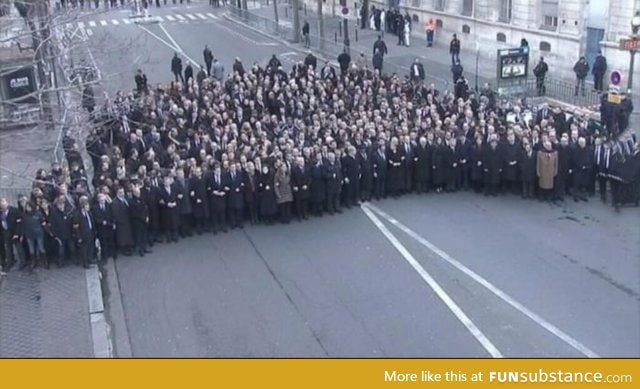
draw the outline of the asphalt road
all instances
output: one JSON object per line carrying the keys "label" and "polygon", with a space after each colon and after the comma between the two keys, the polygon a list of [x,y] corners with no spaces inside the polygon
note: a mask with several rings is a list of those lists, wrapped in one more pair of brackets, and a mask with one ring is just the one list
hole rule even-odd
{"label": "asphalt road", "polygon": [[[500,355],[514,357],[640,356],[640,211],[636,208],[618,213],[596,201],[558,206],[509,197],[489,198],[466,193],[441,195],[412,196],[373,204],[379,208],[353,209],[342,214],[288,225],[250,227],[223,235],[195,237],[177,244],[157,246],[151,256],[119,259],[117,265],[126,329],[115,328],[116,336],[128,336],[134,357],[483,357]],[[289,63],[302,57],[286,46],[222,19],[171,21],[165,16],[180,11],[164,8],[157,12],[167,22],[141,27],[123,24],[94,27],[90,41],[96,62],[106,76],[105,88],[113,91],[133,86],[133,70],[143,68],[152,83],[170,81],[169,61],[176,48],[199,63],[203,46],[208,44],[229,70],[234,57],[239,56],[247,66],[256,60],[265,63],[273,52]],[[197,4],[184,13],[218,13]],[[109,41],[113,52],[100,42]]]}

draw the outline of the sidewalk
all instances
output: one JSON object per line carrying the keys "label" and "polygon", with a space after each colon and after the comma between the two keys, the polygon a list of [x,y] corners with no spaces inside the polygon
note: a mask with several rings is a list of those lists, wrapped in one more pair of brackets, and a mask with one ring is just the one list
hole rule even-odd
{"label": "sidewalk", "polygon": [[[426,44],[426,36],[412,35],[410,47],[402,47],[397,45],[397,36],[392,34],[384,34],[383,38],[388,48],[389,53],[385,56],[383,69],[387,72],[395,72],[402,75],[407,75],[412,62],[417,58],[421,61],[425,68],[427,82],[433,82],[440,88],[452,90],[453,86],[451,70],[451,58],[448,51],[448,41],[443,37],[436,39],[434,47],[428,48]],[[362,50],[370,61],[373,54],[373,45],[380,33],[369,29],[360,29],[355,20],[350,19],[348,25],[352,61]],[[325,40],[335,45],[336,56],[343,48],[342,24],[342,18],[338,16],[333,17],[331,7],[325,4],[324,17],[324,24]],[[488,60],[479,55],[477,71],[479,88],[483,86],[485,82],[495,82],[495,61]],[[460,55],[461,63],[465,70],[464,74],[468,81],[471,88],[475,88],[476,60],[476,53],[463,50]],[[312,47],[317,45],[318,34],[318,17],[314,9],[307,8],[305,16],[304,7],[300,14],[300,21],[301,27],[305,20],[309,22]],[[290,5],[280,5],[278,11],[280,26],[292,28],[293,16]],[[273,5],[264,6],[249,11],[255,14],[270,19],[275,19]]]}
{"label": "sidewalk", "polygon": [[8,275],[0,277],[0,357],[6,358],[27,357],[78,357],[89,358],[94,356],[91,334],[85,268],[68,266],[62,269],[52,268],[48,270],[22,271],[12,270]]}

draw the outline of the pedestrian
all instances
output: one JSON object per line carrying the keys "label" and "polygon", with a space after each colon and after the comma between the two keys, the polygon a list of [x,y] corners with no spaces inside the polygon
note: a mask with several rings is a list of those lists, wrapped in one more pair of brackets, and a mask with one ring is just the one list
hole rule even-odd
{"label": "pedestrian", "polygon": [[386,44],[383,39],[381,35],[378,35],[378,37],[373,46],[373,52],[375,56],[376,51],[380,52],[382,56],[388,54],[388,50]]}
{"label": "pedestrian", "polygon": [[308,22],[308,21],[305,20],[302,29],[302,33],[304,40],[304,44],[305,48],[309,48],[310,46],[310,26]]}
{"label": "pedestrian", "polygon": [[580,200],[584,201],[588,201],[587,196],[588,189],[591,178],[591,174],[593,167],[593,152],[587,145],[585,137],[580,137],[578,141],[578,147],[573,148],[572,161],[574,180],[573,197],[576,202]]}
{"label": "pedestrian", "polygon": [[280,218],[282,223],[287,224],[290,222],[291,214],[291,206],[293,201],[293,197],[291,185],[291,174],[286,162],[280,162],[277,169],[274,179],[274,188],[277,205],[278,205]]}
{"label": "pedestrian", "polygon": [[545,80],[546,74],[548,71],[548,64],[544,61],[544,57],[540,57],[540,59],[538,63],[535,67],[533,71],[534,75],[536,79],[536,88],[538,96],[542,96],[546,93]]}
{"label": "pedestrian", "polygon": [[536,172],[538,179],[538,186],[540,189],[540,193],[542,201],[547,201],[551,199],[551,195],[554,188],[554,180],[558,173],[559,163],[558,156],[558,152],[553,149],[550,141],[546,140],[543,144],[543,148],[537,152]]}
{"label": "pedestrian", "polygon": [[197,74],[196,75],[196,81],[198,86],[201,87],[203,82],[207,76],[207,74],[206,74],[203,66],[201,65],[199,70]]}
{"label": "pedestrian", "polygon": [[424,67],[423,66],[420,62],[418,58],[415,58],[414,62],[411,66],[410,71],[410,76],[411,80],[417,83],[420,82],[424,81],[425,75]]}
{"label": "pedestrian", "polygon": [[187,63],[187,67],[186,65],[184,72],[185,74],[184,77],[184,81],[188,86],[189,84],[189,80],[193,78],[193,69],[190,63]]}
{"label": "pedestrian", "polygon": [[133,240],[133,232],[131,222],[131,217],[129,207],[129,202],[127,198],[123,187],[119,187],[116,191],[116,197],[112,202],[112,213],[115,226],[116,238],[116,244],[120,254],[127,256],[132,256]]}
{"label": "pedestrian", "polygon": [[464,69],[459,60],[457,60],[451,67],[452,76],[453,80],[453,83],[456,84],[461,77],[462,77]]}
{"label": "pedestrian", "polygon": [[58,267],[63,267],[67,262],[75,259],[76,250],[73,240],[73,214],[74,210],[66,201],[65,196],[61,195],[55,199],[55,206],[52,211],[51,220],[51,233],[57,243],[57,261]]}
{"label": "pedestrian", "polygon": [[435,20],[433,18],[429,18],[426,24],[427,48],[428,47],[432,47],[434,43],[435,32],[437,27],[436,24]]}
{"label": "pedestrian", "polygon": [[343,51],[337,58],[337,60],[339,64],[342,76],[346,74],[349,68],[351,62],[351,58],[346,47]]}
{"label": "pedestrian", "polygon": [[207,75],[211,77],[211,69],[213,60],[213,56],[212,52],[208,46],[209,45],[205,45],[205,47],[203,51],[203,57],[205,62]]}
{"label": "pedestrian", "polygon": [[410,43],[411,27],[412,24],[410,19],[405,21],[403,30],[404,36],[404,44],[406,47],[410,47]]}
{"label": "pedestrian", "polygon": [[461,47],[461,43],[457,36],[458,35],[454,33],[452,39],[450,43],[449,54],[450,52],[452,64],[458,63],[461,61],[460,60],[459,56]]}
{"label": "pedestrian", "polygon": [[326,209],[332,215],[336,212],[341,214],[340,200],[341,190],[343,182],[343,178],[341,168],[338,164],[336,156],[332,151],[327,154],[327,160],[324,169],[327,190]]}
{"label": "pedestrian", "polygon": [[228,218],[231,229],[243,228],[244,191],[244,179],[242,176],[242,172],[238,168],[237,164],[232,161],[229,165],[229,171],[226,179],[228,188],[227,193],[227,198]]}
{"label": "pedestrian", "polygon": [[86,85],[83,90],[82,97],[82,106],[88,111],[91,116],[93,112],[96,104],[95,103],[94,93],[92,88],[91,85]]}
{"label": "pedestrian", "polygon": [[77,244],[77,255],[79,258],[80,264],[85,268],[89,268],[89,264],[95,260],[95,250],[96,228],[95,222],[90,212],[90,204],[88,198],[84,196],[79,199],[79,205],[75,213],[73,222],[74,232]]}
{"label": "pedestrian", "polygon": [[209,195],[212,230],[215,235],[220,231],[227,232],[226,219],[226,192],[225,187],[227,186],[222,175],[222,172],[220,163],[216,162],[213,170],[207,179],[207,191]]}
{"label": "pedestrian", "polygon": [[147,91],[147,78],[145,74],[143,73],[141,69],[138,69],[134,77],[134,79],[136,86],[136,90],[138,94],[139,95]]}
{"label": "pedestrian", "polygon": [[372,61],[373,69],[378,71],[381,75],[382,74],[383,64],[383,57],[382,53],[378,50],[376,50],[372,59]]}
{"label": "pedestrian", "polygon": [[[214,60],[212,70],[213,74],[213,78],[220,82],[222,82],[224,78],[224,66],[219,61],[216,57]],[[235,64],[234,67],[235,69]]]}
{"label": "pedestrian", "polygon": [[592,73],[594,77],[594,87],[596,91],[603,92],[603,82],[604,76],[607,70],[607,62],[606,58],[602,55],[602,51],[599,50],[593,66]]}
{"label": "pedestrian", "polygon": [[347,146],[347,154],[342,158],[341,163],[343,182],[342,192],[344,196],[343,201],[344,205],[348,208],[358,205],[360,196],[360,175],[361,177],[360,164],[358,163],[355,146]]}
{"label": "pedestrian", "polygon": [[32,202],[27,202],[25,212],[23,218],[23,236],[27,243],[30,260],[30,268],[34,269],[40,261],[45,261],[45,246],[44,242],[45,236],[44,227],[46,224],[44,217],[36,205]]}
{"label": "pedestrian", "polygon": [[584,56],[581,56],[579,60],[575,64],[573,68],[574,72],[576,75],[576,79],[575,96],[579,96],[578,95],[579,88],[581,90],[581,94],[585,97],[585,80],[588,74],[589,70],[589,66]]}
{"label": "pedestrian", "polygon": [[262,171],[258,179],[258,192],[260,216],[263,221],[268,225],[273,224],[274,218],[277,211],[277,202],[274,185],[274,176],[267,163],[262,167]]}
{"label": "pedestrian", "polygon": [[173,184],[177,194],[178,222],[178,230],[180,238],[192,237],[193,213],[192,202],[189,194],[190,190],[189,183],[185,176],[184,168],[180,168],[175,169],[175,176]]}
{"label": "pedestrian", "polygon": [[530,140],[526,138],[523,141],[523,148],[520,152],[520,157],[519,161],[522,185],[521,194],[522,199],[533,198],[536,186],[536,164],[537,156],[533,149]]}
{"label": "pedestrian", "polygon": [[96,194],[97,202],[93,207],[91,211],[96,227],[96,232],[100,247],[100,260],[105,261],[110,258],[117,259],[117,252],[115,248],[115,230],[116,226],[114,222],[111,205],[106,200],[106,195],[103,193]]}
{"label": "pedestrian", "polygon": [[258,178],[256,172],[255,163],[248,161],[244,170],[244,195],[245,207],[248,211],[249,220],[252,225],[258,224],[258,195],[257,191],[258,187]]}
{"label": "pedestrian", "polygon": [[184,79],[182,73],[182,61],[178,55],[177,51],[173,56],[171,63],[171,70],[174,75],[175,79],[176,82],[181,81],[184,83]]}

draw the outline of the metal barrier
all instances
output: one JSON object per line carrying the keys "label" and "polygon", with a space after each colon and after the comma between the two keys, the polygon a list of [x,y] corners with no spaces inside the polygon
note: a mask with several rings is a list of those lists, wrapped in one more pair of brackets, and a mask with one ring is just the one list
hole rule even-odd
{"label": "metal barrier", "polygon": [[584,108],[597,109],[600,103],[600,93],[586,86],[584,90],[576,90],[576,83],[546,77],[543,88],[539,88],[535,79],[530,79],[506,82],[501,82],[497,84],[499,94],[503,96],[524,97],[528,98],[541,97],[546,97],[558,100],[568,104]]}

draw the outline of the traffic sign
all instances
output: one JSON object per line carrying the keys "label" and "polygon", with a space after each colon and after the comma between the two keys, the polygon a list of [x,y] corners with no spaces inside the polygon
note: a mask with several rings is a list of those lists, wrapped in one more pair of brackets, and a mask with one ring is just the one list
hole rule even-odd
{"label": "traffic sign", "polygon": [[616,70],[611,72],[610,79],[611,84],[618,86],[622,81],[622,76],[620,72]]}
{"label": "traffic sign", "polygon": [[632,38],[621,39],[620,42],[620,49],[629,51],[638,50],[640,49],[640,37],[630,37]]}
{"label": "traffic sign", "polygon": [[349,14],[349,8],[347,7],[343,7],[341,12],[342,12],[343,15],[346,16]]}

